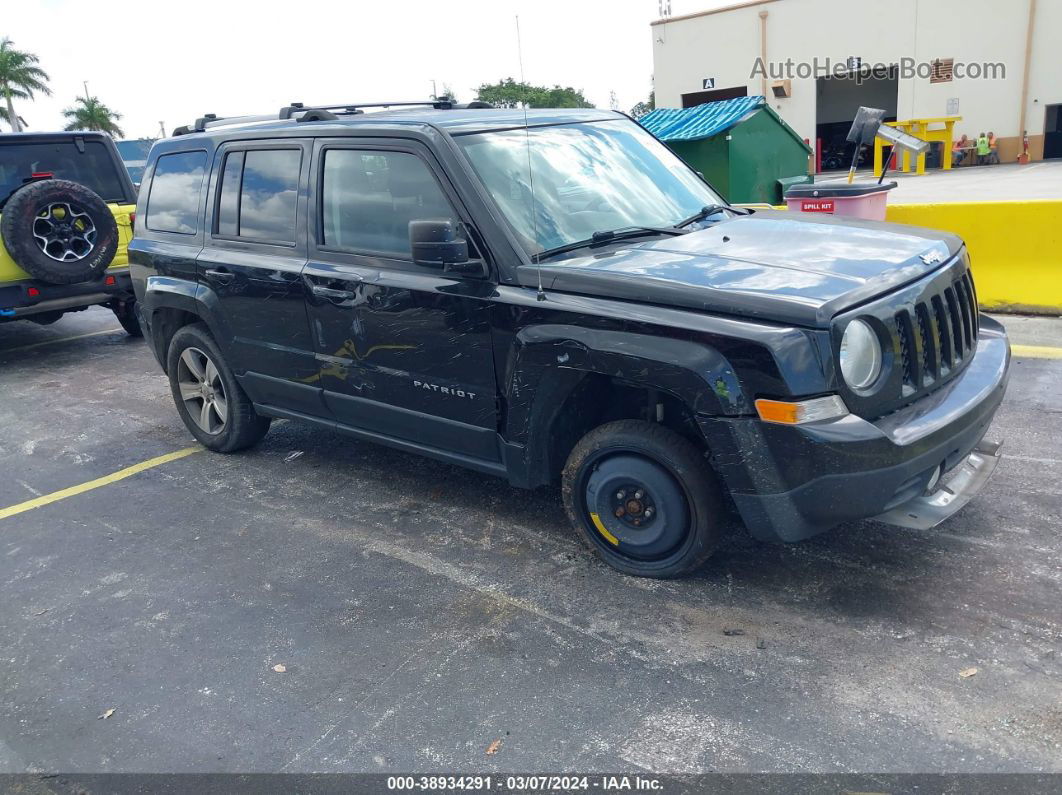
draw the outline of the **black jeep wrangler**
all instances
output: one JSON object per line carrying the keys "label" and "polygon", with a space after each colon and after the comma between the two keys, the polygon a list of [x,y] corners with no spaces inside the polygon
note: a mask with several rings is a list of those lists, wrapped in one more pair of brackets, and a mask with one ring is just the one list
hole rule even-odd
{"label": "black jeep wrangler", "polygon": [[733,207],[648,132],[621,114],[592,110],[498,110],[438,103],[366,113],[363,106],[283,109],[277,118],[203,119],[154,146],[145,172],[130,259],[141,320],[186,426],[204,446],[222,453],[242,449],[261,439],[273,417],[297,419],[495,475],[526,489],[559,482],[570,519],[596,553],[623,573],[672,577],[697,567],[717,546],[731,504],[757,538],[796,541],[848,520],[870,517],[928,528],[960,508],[984,482],[997,462],[996,447],[982,440],[1004,394],[1010,357],[1003,327],[979,313],[967,252],[953,235],[909,227]]}

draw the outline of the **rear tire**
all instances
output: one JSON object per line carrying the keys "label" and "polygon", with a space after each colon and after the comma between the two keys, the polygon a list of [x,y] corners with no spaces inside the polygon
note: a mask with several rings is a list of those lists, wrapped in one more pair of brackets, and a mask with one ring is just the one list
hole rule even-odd
{"label": "rear tire", "polygon": [[213,451],[227,453],[245,449],[257,443],[269,429],[270,418],[259,415],[235,378],[205,325],[198,323],[179,328],[171,341],[167,357],[167,368],[172,394],[179,414],[192,435],[205,447]]}
{"label": "rear tire", "polygon": [[699,568],[718,546],[725,526],[726,514],[720,486],[701,453],[691,442],[664,426],[636,420],[622,420],[605,424],[589,432],[572,450],[562,474],[562,494],[568,517],[593,551],[607,564],[628,575],[658,578],[676,578]]}
{"label": "rear tire", "polygon": [[62,318],[65,313],[60,310],[50,312],[38,313],[24,318],[39,325],[50,325]]}
{"label": "rear tire", "polygon": [[136,314],[136,301],[134,297],[123,301],[117,301],[110,306],[123,329],[132,337],[143,337],[143,332]]}

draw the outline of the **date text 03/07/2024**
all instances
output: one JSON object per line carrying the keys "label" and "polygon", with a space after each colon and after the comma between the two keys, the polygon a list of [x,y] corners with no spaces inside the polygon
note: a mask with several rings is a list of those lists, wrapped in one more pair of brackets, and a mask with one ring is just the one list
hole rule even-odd
{"label": "date text 03/07/2024", "polygon": [[660,791],[664,784],[658,779],[650,777],[619,775],[600,775],[596,776],[572,775],[447,776],[442,775],[420,776],[388,776],[386,789],[394,791],[503,791],[526,792],[549,791],[582,791],[597,790],[605,792],[636,791]]}

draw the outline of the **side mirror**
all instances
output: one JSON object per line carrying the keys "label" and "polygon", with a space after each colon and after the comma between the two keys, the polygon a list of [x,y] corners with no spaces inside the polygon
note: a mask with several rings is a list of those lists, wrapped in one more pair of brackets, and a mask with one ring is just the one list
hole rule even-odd
{"label": "side mirror", "polygon": [[418,264],[432,266],[443,266],[469,262],[468,242],[464,239],[458,238],[452,221],[446,220],[415,220],[409,222],[409,232],[413,261]]}

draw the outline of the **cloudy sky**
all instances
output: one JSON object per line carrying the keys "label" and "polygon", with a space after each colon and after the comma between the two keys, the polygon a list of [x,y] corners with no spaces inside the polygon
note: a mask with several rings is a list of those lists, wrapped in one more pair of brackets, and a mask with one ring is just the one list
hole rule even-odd
{"label": "cloudy sky", "polygon": [[[95,0],[5,0],[0,20],[0,37],[9,36],[18,48],[35,52],[51,78],[52,95],[15,108],[35,130],[60,129],[63,111],[84,88],[124,116],[120,124],[128,137],[156,136],[162,120],[168,131],[208,111],[224,115],[270,112],[291,101],[318,103],[427,98],[435,78],[440,94],[447,83],[462,101],[472,99],[476,85],[519,74],[514,18],[519,14],[523,43],[524,74],[527,82],[581,87],[592,103],[608,107],[612,90],[624,111],[649,94],[652,66],[650,21],[658,16],[658,0],[313,0]],[[725,0],[671,0],[673,16],[725,4]]]}

